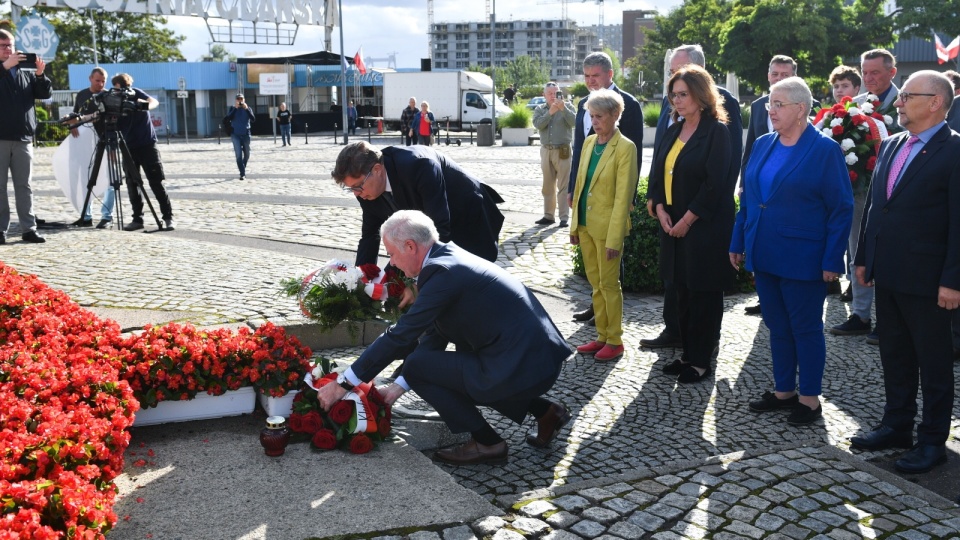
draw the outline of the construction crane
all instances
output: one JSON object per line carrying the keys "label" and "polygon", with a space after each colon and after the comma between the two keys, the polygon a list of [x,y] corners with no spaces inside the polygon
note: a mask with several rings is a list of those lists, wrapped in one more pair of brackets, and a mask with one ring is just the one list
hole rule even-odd
{"label": "construction crane", "polygon": [[554,4],[561,3],[561,20],[567,20],[567,6],[568,0],[541,0],[536,3],[539,5]]}
{"label": "construction crane", "polygon": [[396,69],[396,54],[398,54],[395,50],[394,52],[388,53],[387,57],[380,58],[376,58],[368,56],[365,60],[366,65],[371,67],[375,66],[379,62],[387,62],[387,68]]}

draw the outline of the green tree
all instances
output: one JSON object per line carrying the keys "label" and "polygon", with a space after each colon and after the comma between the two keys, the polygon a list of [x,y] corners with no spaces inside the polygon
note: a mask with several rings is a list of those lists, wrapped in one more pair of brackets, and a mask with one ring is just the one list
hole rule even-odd
{"label": "green tree", "polygon": [[204,62],[217,62],[236,61],[237,57],[236,55],[229,52],[223,44],[218,43],[211,46],[209,53],[200,57],[199,61]]}
{"label": "green tree", "polygon": [[[48,63],[48,75],[54,83],[54,88],[68,88],[68,64],[94,63],[94,48],[100,63],[185,61],[179,49],[185,37],[163,27],[167,21],[165,17],[141,14],[117,13],[95,11],[82,13],[68,9],[38,8],[37,12],[49,20],[60,38],[60,46],[54,60]],[[93,20],[97,39],[96,44],[91,44],[91,16]]]}
{"label": "green tree", "polygon": [[903,36],[927,37],[932,39],[931,29],[949,35],[951,40],[954,36],[960,35],[960,0],[942,0],[938,2],[927,0],[897,0],[897,8],[893,14],[897,29],[901,30]]}
{"label": "green tree", "polygon": [[496,68],[496,79],[499,85],[504,88],[514,83],[517,87],[532,85],[542,85],[549,81],[550,67],[541,57],[519,56],[508,62],[501,68]]}

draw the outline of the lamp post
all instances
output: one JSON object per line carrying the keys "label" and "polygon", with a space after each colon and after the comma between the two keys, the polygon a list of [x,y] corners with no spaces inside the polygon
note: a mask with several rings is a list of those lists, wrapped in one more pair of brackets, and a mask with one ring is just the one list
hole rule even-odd
{"label": "lamp post", "polygon": [[92,50],[94,54],[94,65],[98,65],[98,52],[96,48],[97,44],[96,31],[95,26],[95,22],[93,14],[93,10],[89,11],[91,26],[92,46],[94,47],[89,50]]}
{"label": "lamp post", "polygon": [[492,96],[491,119],[493,133],[493,143],[495,143],[496,125],[496,103],[497,99],[496,88],[495,57],[495,37],[496,33],[495,26],[496,16],[495,18],[496,4],[496,0],[492,0],[491,23],[491,66]]}
{"label": "lamp post", "polygon": [[347,107],[344,103],[348,103],[346,99],[346,64],[344,52],[344,42],[342,16],[342,0],[338,0],[338,12],[340,31],[341,68],[341,95],[339,99],[342,115],[342,124],[344,145],[348,144],[347,113]]}

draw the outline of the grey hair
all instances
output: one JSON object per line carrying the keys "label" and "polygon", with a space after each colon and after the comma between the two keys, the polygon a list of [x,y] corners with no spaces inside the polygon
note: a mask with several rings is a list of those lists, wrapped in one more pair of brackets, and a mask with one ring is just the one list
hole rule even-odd
{"label": "grey hair", "polygon": [[396,245],[400,245],[408,240],[412,240],[418,245],[424,247],[434,244],[439,240],[438,232],[431,218],[418,210],[400,210],[391,215],[380,227],[381,238],[385,239]]}
{"label": "grey hair", "polygon": [[944,105],[941,110],[949,111],[952,105],[954,98],[954,87],[949,77],[942,73],[931,70],[922,70],[912,73],[906,82],[915,79],[922,80],[926,87],[925,89],[933,92],[940,96],[944,101]]}
{"label": "grey hair", "polygon": [[544,90],[546,90],[548,88],[554,87],[558,87],[558,85],[556,82],[552,81],[548,82],[544,85]]}
{"label": "grey hair", "polygon": [[601,89],[590,93],[585,103],[585,107],[588,111],[610,113],[614,115],[619,120],[624,109],[624,102],[622,97],[618,92],[607,89]]}
{"label": "grey hair", "polygon": [[585,57],[583,64],[584,68],[592,66],[599,66],[605,71],[609,71],[613,69],[613,64],[609,55],[603,52],[593,52]]}
{"label": "grey hair", "polygon": [[672,62],[674,56],[678,53],[682,52],[687,54],[689,63],[695,64],[705,68],[705,57],[701,45],[697,44],[692,44],[690,45],[681,45],[671,51],[670,61]]}
{"label": "grey hair", "polygon": [[810,90],[805,81],[801,77],[794,76],[781,80],[770,87],[771,94],[775,91],[780,91],[785,93],[790,102],[801,104],[804,110],[804,116],[808,116],[812,108],[812,95]]}

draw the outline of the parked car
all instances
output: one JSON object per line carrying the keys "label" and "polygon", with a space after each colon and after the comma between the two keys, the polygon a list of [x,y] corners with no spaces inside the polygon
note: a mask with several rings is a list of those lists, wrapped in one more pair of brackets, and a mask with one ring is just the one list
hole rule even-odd
{"label": "parked car", "polygon": [[538,96],[530,99],[527,103],[525,107],[533,111],[538,106],[546,102],[544,96]]}

